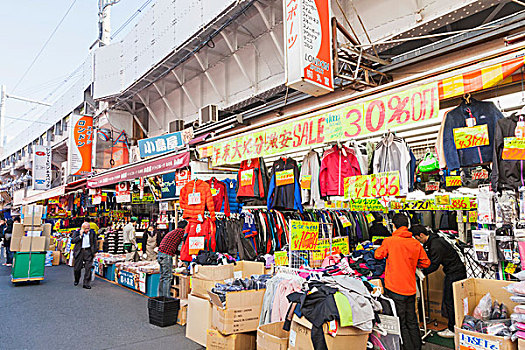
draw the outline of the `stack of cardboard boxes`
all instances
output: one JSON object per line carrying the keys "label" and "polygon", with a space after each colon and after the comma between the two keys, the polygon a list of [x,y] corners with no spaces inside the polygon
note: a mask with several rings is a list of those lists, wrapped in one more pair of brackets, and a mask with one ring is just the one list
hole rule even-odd
{"label": "stack of cardboard boxes", "polygon": [[35,205],[22,207],[23,217],[21,223],[15,223],[13,226],[13,230],[10,248],[12,252],[43,252],[49,250],[51,233],[51,224],[42,224],[43,206]]}

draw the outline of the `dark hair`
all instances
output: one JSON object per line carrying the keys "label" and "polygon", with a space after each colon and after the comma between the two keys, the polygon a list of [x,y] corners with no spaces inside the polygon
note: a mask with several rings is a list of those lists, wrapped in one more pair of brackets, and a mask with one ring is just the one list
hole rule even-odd
{"label": "dark hair", "polygon": [[422,234],[427,235],[425,236],[429,235],[429,231],[428,230],[425,226],[420,224],[416,224],[411,227],[410,230],[411,231],[413,236],[419,236]]}
{"label": "dark hair", "polygon": [[188,222],[184,220],[180,221],[179,220],[177,227],[177,228],[184,229],[185,229],[188,224]]}
{"label": "dark hair", "polygon": [[20,217],[18,216],[14,217],[13,218],[13,222],[20,223],[21,221]]}
{"label": "dark hair", "polygon": [[398,213],[394,215],[392,221],[396,228],[404,227],[408,227],[409,225],[409,220],[407,216],[403,214],[399,213]]}

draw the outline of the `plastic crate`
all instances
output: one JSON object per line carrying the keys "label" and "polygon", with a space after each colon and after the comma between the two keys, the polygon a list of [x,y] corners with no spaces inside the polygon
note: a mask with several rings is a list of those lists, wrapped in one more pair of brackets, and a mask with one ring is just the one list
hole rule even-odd
{"label": "plastic crate", "polygon": [[167,297],[156,297],[148,299],[148,306],[149,322],[154,325],[162,327],[170,326],[176,324],[177,320],[178,313],[180,308],[180,300],[175,298]]}

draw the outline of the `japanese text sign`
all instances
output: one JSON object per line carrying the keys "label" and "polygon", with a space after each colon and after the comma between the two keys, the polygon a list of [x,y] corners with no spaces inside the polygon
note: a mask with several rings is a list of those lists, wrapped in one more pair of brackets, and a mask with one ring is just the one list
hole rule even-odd
{"label": "japanese text sign", "polygon": [[366,175],[353,176],[345,179],[344,182],[345,194],[345,198],[365,198],[374,197],[395,196],[399,194],[400,185],[399,182],[399,171],[394,171],[392,172],[388,172]]}
{"label": "japanese text sign", "polygon": [[291,250],[316,250],[317,248],[319,232],[319,223],[315,222],[310,222],[295,220],[291,220]]}
{"label": "japanese text sign", "polygon": [[462,183],[461,176],[446,176],[445,180],[447,188],[448,187],[458,187],[462,185]]}
{"label": "japanese text sign", "polygon": [[504,148],[502,154],[502,160],[525,160],[525,138],[506,137],[508,138],[504,138]]}
{"label": "japanese text sign", "polygon": [[274,254],[275,265],[278,266],[286,266],[289,264],[288,253],[289,252],[283,251],[275,251]]}
{"label": "japanese text sign", "polygon": [[454,136],[454,141],[457,149],[462,149],[474,147],[484,146],[490,144],[489,139],[488,128],[486,124],[476,125],[477,126],[469,127],[457,128],[453,130]]}
{"label": "japanese text sign", "polygon": [[282,154],[294,150],[308,149],[313,146],[352,138],[399,127],[432,119],[437,118],[439,113],[439,105],[437,83],[432,83],[394,94],[377,98],[365,103],[348,104],[336,109],[294,121],[286,121],[279,124],[224,141],[213,143],[212,162],[213,166],[239,163],[244,160],[255,158]]}
{"label": "japanese text sign", "polygon": [[172,151],[188,143],[193,137],[193,129],[189,128],[182,131],[159,136],[145,139],[138,140],[138,143],[140,155],[141,158],[162,154],[167,152]]}
{"label": "japanese text sign", "polygon": [[92,168],[91,160],[92,158],[93,123],[93,118],[90,116],[82,116],[74,114],[71,117],[71,132],[69,142],[68,154],[69,170],[70,175],[83,175],[91,172]]}
{"label": "japanese text sign", "polygon": [[338,254],[340,253],[345,255],[349,255],[349,248],[348,237],[341,238],[334,238],[332,241],[332,249],[330,253],[330,243],[329,239],[320,239],[317,246],[317,250],[320,252],[314,252],[313,256],[315,260],[321,260],[332,254]]}
{"label": "japanese text sign", "polygon": [[33,167],[32,171],[33,181],[33,190],[47,190],[51,188],[51,180],[52,176],[51,171],[51,166],[52,152],[51,147],[47,146],[35,145],[33,155]]}
{"label": "japanese text sign", "polygon": [[284,27],[285,33],[286,77],[287,81],[286,85],[310,95],[317,96],[333,91],[332,50],[331,11],[331,0],[283,0]]}
{"label": "japanese text sign", "polygon": [[287,169],[289,170],[280,171],[275,173],[276,179],[276,186],[282,186],[295,183],[294,182],[294,170],[292,169]]}

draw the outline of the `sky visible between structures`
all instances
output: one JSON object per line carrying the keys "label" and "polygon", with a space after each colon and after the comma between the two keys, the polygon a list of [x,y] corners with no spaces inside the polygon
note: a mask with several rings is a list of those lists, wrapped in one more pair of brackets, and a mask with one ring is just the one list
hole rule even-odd
{"label": "sky visible between structures", "polygon": [[[8,93],[36,100],[42,100],[47,97],[47,102],[52,103],[79,77],[74,75],[70,78],[68,83],[63,82],[84,60],[98,35],[98,0],[77,0],[64,20],[30,71],[14,92],[14,88],[68,9],[74,0],[1,0],[0,5],[0,85],[5,83]],[[37,120],[47,107],[30,104],[8,99],[6,110],[6,133],[8,142],[28,128],[31,122],[14,119]],[[120,0],[120,2],[112,7],[111,18],[111,27],[114,32],[144,4],[147,0]],[[114,40],[122,39],[141,17],[141,13]],[[53,96],[47,96],[56,90]]]}

